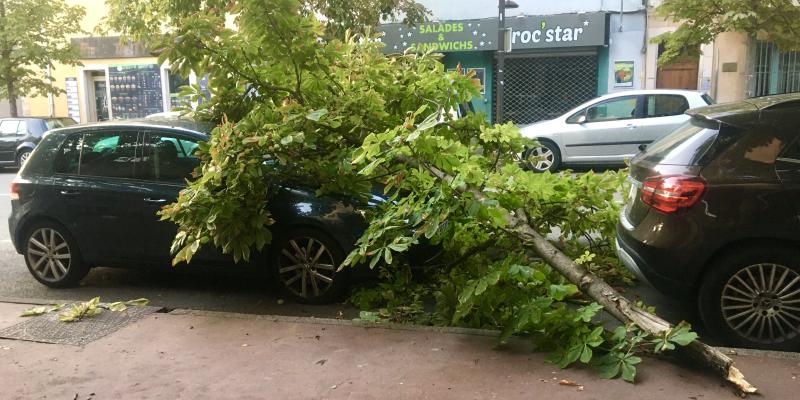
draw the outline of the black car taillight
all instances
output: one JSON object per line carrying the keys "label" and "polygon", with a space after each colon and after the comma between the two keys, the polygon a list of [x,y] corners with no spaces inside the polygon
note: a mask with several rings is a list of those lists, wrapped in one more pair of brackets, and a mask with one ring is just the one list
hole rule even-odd
{"label": "black car taillight", "polygon": [[667,214],[671,214],[688,209],[695,205],[701,198],[706,188],[706,182],[701,178],[696,176],[676,175],[669,175],[667,176],[656,176],[645,179],[641,189],[641,197],[642,202],[655,209]]}
{"label": "black car taillight", "polygon": [[20,196],[19,195],[19,183],[15,181],[12,181],[10,185],[10,199],[13,200],[19,200]]}

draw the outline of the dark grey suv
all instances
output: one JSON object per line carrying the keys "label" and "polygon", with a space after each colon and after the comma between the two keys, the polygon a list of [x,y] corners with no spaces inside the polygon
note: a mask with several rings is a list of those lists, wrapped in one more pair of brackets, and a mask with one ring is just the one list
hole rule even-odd
{"label": "dark grey suv", "polygon": [[737,346],[800,351],[800,94],[765,97],[696,109],[688,112],[692,119],[672,134],[653,144],[631,161],[632,188],[617,229],[618,254],[627,266],[666,295],[695,302],[709,333]]}

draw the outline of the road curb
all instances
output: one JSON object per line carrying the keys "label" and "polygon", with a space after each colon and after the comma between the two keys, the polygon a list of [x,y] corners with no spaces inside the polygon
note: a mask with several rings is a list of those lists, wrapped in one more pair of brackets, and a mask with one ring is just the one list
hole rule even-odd
{"label": "road curb", "polygon": [[[166,314],[171,315],[182,315],[208,317],[265,320],[276,322],[361,327],[371,329],[379,329],[411,331],[493,337],[498,337],[501,331],[495,330],[468,328],[411,325],[383,322],[372,322],[360,320],[288,316],[264,314],[253,314],[187,309],[173,309]],[[727,355],[770,358],[774,359],[795,360],[800,361],[800,352],[791,352],[722,347],[714,347]],[[0,303],[39,305],[45,305],[61,303],[72,303],[80,300],[61,300],[26,298],[0,297]]]}

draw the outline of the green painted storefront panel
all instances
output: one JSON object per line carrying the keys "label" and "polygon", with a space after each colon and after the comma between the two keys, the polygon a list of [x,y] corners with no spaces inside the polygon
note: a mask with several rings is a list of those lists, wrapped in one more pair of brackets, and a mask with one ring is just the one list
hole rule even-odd
{"label": "green painted storefront panel", "polygon": [[459,63],[464,70],[476,69],[477,76],[483,75],[483,93],[482,97],[473,99],[472,103],[476,112],[481,112],[485,114],[488,121],[491,122],[492,93],[493,93],[493,51],[472,51],[470,52],[451,52],[445,53],[444,64],[446,69],[455,69]]}

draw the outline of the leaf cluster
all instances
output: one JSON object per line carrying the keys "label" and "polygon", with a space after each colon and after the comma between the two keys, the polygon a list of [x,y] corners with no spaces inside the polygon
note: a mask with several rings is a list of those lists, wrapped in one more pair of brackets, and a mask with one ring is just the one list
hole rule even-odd
{"label": "leaf cluster", "polygon": [[69,5],[65,0],[0,0],[0,99],[12,96],[16,98],[24,95],[33,96],[42,96],[49,93],[58,94],[64,91],[53,85],[54,80],[42,72],[48,67],[53,67],[57,64],[66,65],[80,65],[78,52],[69,39],[73,35],[82,32],[80,23],[85,13],[84,7]]}
{"label": "leaf cluster", "polygon": [[718,35],[725,32],[740,32],[752,37],[763,37],[775,43],[782,49],[787,51],[800,49],[800,7],[789,0],[663,0],[657,10],[658,16],[681,23],[677,30],[660,35],[652,40],[657,43],[663,43],[665,51],[659,58],[659,65],[665,65],[689,53],[697,53],[700,45],[713,42]]}

